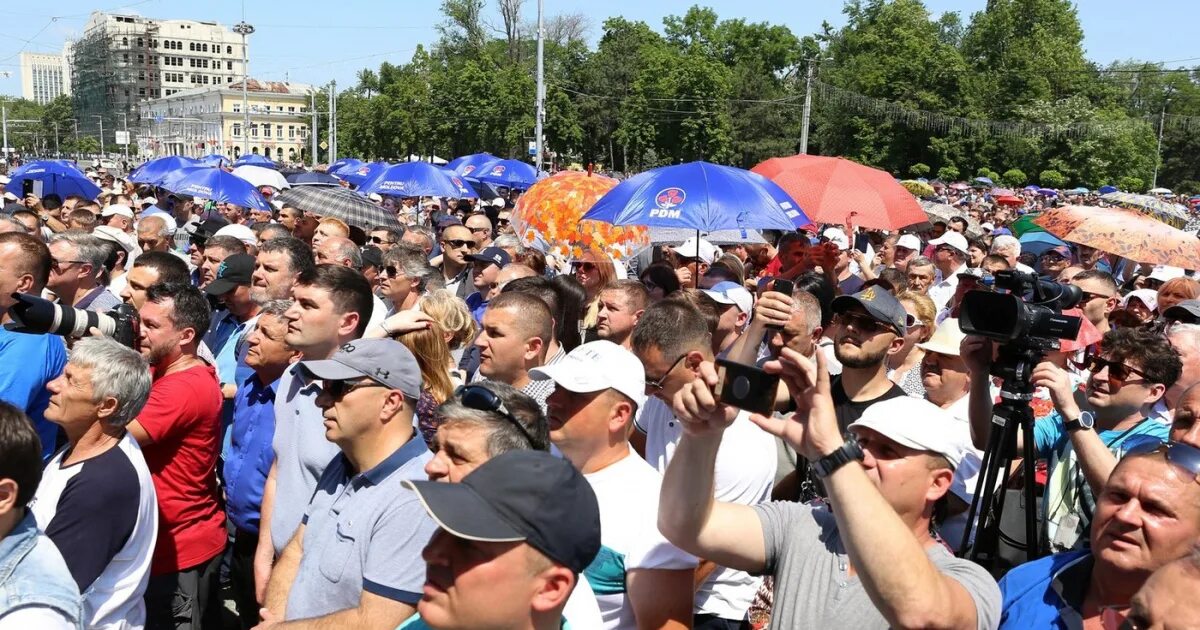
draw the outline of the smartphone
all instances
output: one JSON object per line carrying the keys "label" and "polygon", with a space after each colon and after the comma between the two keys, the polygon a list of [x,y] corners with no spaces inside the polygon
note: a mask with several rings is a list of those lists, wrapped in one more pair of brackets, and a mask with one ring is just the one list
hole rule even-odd
{"label": "smartphone", "polygon": [[726,359],[717,359],[718,381],[716,390],[719,402],[754,413],[769,414],[773,411],[776,392],[778,388],[779,376],[766,373],[763,369],[750,365],[739,363]]}
{"label": "smartphone", "polygon": [[22,181],[22,193],[21,195],[22,201],[27,197],[34,194],[34,188],[35,180],[27,178]]}
{"label": "smartphone", "polygon": [[860,233],[855,236],[854,249],[862,253],[866,254],[869,246],[869,240],[866,233]]}

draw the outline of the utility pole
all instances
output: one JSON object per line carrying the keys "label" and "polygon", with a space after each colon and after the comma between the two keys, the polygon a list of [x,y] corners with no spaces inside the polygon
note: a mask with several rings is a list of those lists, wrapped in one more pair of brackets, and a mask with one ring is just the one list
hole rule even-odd
{"label": "utility pole", "polygon": [[1165,124],[1165,112],[1170,99],[1169,95],[1164,99],[1160,115],[1160,122],[1157,141],[1156,157],[1151,186],[1152,189],[1157,187],[1157,179],[1162,159],[1162,143]]}
{"label": "utility pole", "polygon": [[103,159],[105,152],[104,136],[103,121],[103,115],[91,115],[97,118],[99,122],[100,149],[101,159]]}
{"label": "utility pole", "polygon": [[312,165],[314,168],[318,162],[318,119],[316,107],[316,89],[311,87],[310,98],[310,111],[311,115],[310,134],[310,138]]}
{"label": "utility pole", "polygon": [[59,127],[57,121],[54,121],[55,139],[55,154],[56,158],[60,158],[61,156],[59,145]]}
{"label": "utility pole", "polygon": [[538,0],[537,27],[537,53],[536,69],[537,75],[536,98],[535,129],[535,157],[534,164],[536,171],[541,172],[544,154],[543,135],[545,87],[544,82],[544,65],[543,61],[544,49],[543,0]]}
{"label": "utility pole", "polygon": [[9,159],[8,125],[7,112],[7,108],[3,106],[0,106],[0,119],[2,119],[3,135],[3,143],[4,163],[7,164]]}
{"label": "utility pole", "polygon": [[129,159],[129,141],[127,121],[127,112],[123,112],[121,113],[123,120],[123,129],[125,136],[124,152],[126,163]]}
{"label": "utility pole", "polygon": [[242,105],[243,113],[243,138],[245,139],[246,147],[242,154],[251,152],[249,147],[250,137],[250,128],[248,102],[248,53],[246,37],[255,32],[254,27],[243,20],[233,27],[234,32],[241,35],[243,56],[243,79],[242,83],[243,101]]}
{"label": "utility pole", "polygon": [[77,162],[80,158],[80,149],[79,138],[78,119],[72,119],[74,130],[75,148],[76,146],[75,157]]}
{"label": "utility pole", "polygon": [[337,148],[336,143],[336,100],[335,96],[336,90],[336,80],[330,81],[330,89],[328,97],[328,115],[329,119],[327,123],[328,137],[328,159],[327,163],[331,164],[336,161]]}
{"label": "utility pole", "polygon": [[814,64],[815,60],[809,59],[807,63],[805,86],[805,98],[803,108],[800,154],[807,154],[811,110],[812,90],[812,83],[814,71]]}

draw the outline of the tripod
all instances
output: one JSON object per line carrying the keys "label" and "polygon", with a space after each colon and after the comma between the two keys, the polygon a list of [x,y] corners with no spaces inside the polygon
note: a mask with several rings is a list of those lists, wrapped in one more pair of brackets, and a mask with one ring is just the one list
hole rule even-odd
{"label": "tripod", "polygon": [[[997,480],[1007,481],[1007,472],[1016,456],[1017,431],[1021,432],[1023,444],[1022,452],[1023,491],[1025,506],[1025,543],[1026,561],[1040,557],[1034,480],[1035,466],[1033,415],[1030,405],[1034,388],[1030,382],[1031,371],[1042,359],[1045,349],[1038,347],[1004,345],[1000,347],[999,355],[991,373],[1003,379],[1000,402],[995,406],[987,445],[982,460],[979,478],[968,514],[966,527],[959,548],[961,553],[995,574],[1003,571],[998,565],[1000,544],[1003,533],[1000,528],[1005,499],[1005,482],[997,488]],[[978,531],[972,545],[971,535],[977,513],[979,517]]]}

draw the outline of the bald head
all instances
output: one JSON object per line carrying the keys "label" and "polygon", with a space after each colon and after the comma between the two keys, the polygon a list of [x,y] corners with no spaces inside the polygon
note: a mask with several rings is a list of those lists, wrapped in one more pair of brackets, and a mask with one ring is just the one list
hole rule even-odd
{"label": "bald head", "polygon": [[314,259],[317,264],[333,264],[358,269],[362,266],[361,252],[356,244],[347,237],[331,236],[322,240],[314,249]]}
{"label": "bald head", "polygon": [[495,286],[491,288],[487,296],[489,302],[497,296],[510,281],[521,278],[537,276],[537,273],[531,268],[522,264],[510,264],[499,271],[495,281]]}

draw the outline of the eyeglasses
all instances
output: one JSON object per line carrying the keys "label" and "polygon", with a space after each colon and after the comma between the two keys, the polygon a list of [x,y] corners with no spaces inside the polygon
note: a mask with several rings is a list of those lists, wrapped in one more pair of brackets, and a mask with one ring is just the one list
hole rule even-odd
{"label": "eyeglasses", "polygon": [[385,387],[380,383],[369,379],[356,381],[350,380],[325,380],[323,383],[323,390],[329,394],[335,400],[341,400],[344,396],[352,391],[363,388],[378,387]]}
{"label": "eyeglasses", "polygon": [[911,314],[906,314],[905,319],[906,328],[924,327],[924,323],[915,316]]}
{"label": "eyeglasses", "polygon": [[591,262],[583,262],[577,261],[571,263],[572,268],[577,271],[582,270],[587,273],[595,272],[597,266]]}
{"label": "eyeglasses", "polygon": [[1200,448],[1184,443],[1172,441],[1164,441],[1159,438],[1148,435],[1139,435],[1131,437],[1123,442],[1121,446],[1123,456],[1133,456],[1149,454],[1165,450],[1167,460],[1189,472],[1193,476],[1193,480],[1200,480]]}
{"label": "eyeglasses", "polygon": [[60,271],[63,269],[68,267],[73,264],[83,264],[89,261],[75,260],[62,260],[52,259],[52,265],[55,269]]}
{"label": "eyeglasses", "polygon": [[851,312],[834,313],[833,320],[834,322],[843,326],[853,325],[854,328],[867,334],[872,335],[883,332],[894,331],[890,325],[880,322],[869,315]]}
{"label": "eyeglasses", "polygon": [[652,389],[656,392],[660,391],[663,389],[665,381],[679,364],[682,362],[687,355],[686,352],[675,360],[663,375],[663,376],[657,379],[646,379],[645,384],[647,388]]}
{"label": "eyeglasses", "polygon": [[452,239],[450,240],[443,240],[443,244],[451,248],[456,249],[465,247],[469,249],[475,249],[477,245],[475,241],[471,240]]}
{"label": "eyeglasses", "polygon": [[1108,380],[1113,387],[1119,388],[1128,382],[1127,380],[1132,373],[1146,378],[1146,374],[1140,370],[1127,365],[1121,362],[1105,359],[1097,355],[1093,355],[1083,360],[1082,367],[1094,375],[1106,368],[1108,369]]}
{"label": "eyeglasses", "polygon": [[499,396],[488,388],[480,385],[461,385],[455,391],[455,395],[463,405],[473,410],[497,413],[501,415],[518,429],[532,447],[538,444],[522,424],[512,414]]}
{"label": "eyeglasses", "polygon": [[1082,302],[1086,303],[1098,298],[1107,300],[1114,296],[1096,293],[1085,291],[1081,291],[1082,297]]}
{"label": "eyeglasses", "polygon": [[382,272],[385,277],[390,278],[396,278],[400,276],[404,275],[403,270],[399,269],[393,265],[388,265],[383,268]]}
{"label": "eyeglasses", "polygon": [[393,241],[387,240],[383,238],[375,236],[370,237],[370,242],[374,244],[394,244],[397,242]]}

